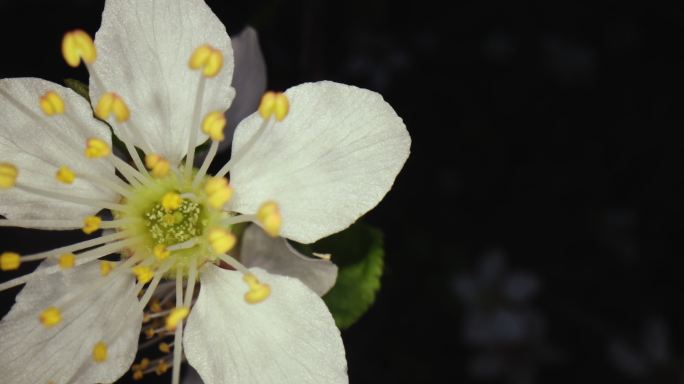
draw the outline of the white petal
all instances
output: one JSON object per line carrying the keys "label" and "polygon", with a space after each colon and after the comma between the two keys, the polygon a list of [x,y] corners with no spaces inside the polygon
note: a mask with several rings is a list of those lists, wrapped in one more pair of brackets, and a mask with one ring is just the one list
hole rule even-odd
{"label": "white petal", "polygon": [[[16,303],[0,324],[0,343],[2,350],[0,361],[3,382],[14,384],[53,383],[88,383],[113,382],[129,370],[135,356],[143,312],[139,310],[134,281],[131,274],[124,273],[114,274],[109,284],[93,290],[95,282],[101,279],[98,263],[89,263],[61,273],[57,273],[30,281],[16,298]],[[50,328],[43,327],[37,318],[42,310],[57,303],[61,298],[80,296],[79,299],[62,311],[62,322]],[[106,361],[97,363],[92,360],[92,347],[99,341],[104,341],[108,346],[108,357]],[[43,262],[43,266],[54,262]]]}
{"label": "white petal", "polygon": [[320,296],[322,296],[330,290],[336,281],[338,269],[336,265],[328,260],[311,258],[303,255],[293,248],[285,238],[273,238],[268,235],[259,227],[251,224],[246,230],[243,236],[240,256],[243,264],[248,267],[260,267],[273,274],[295,277]]}
{"label": "white petal", "polygon": [[[111,145],[111,135],[106,125],[94,119],[88,102],[68,88],[41,79],[31,78],[0,79],[0,119],[2,126],[0,130],[0,161],[14,164],[19,170],[18,181],[39,188],[96,199],[113,201],[117,198],[116,194],[78,177],[72,185],[66,185],[56,181],[55,172],[64,164],[74,170],[76,174],[115,178],[114,168],[102,160],[90,160],[85,157],[84,152],[87,138],[98,137]],[[12,219],[61,219],[80,218],[97,212],[96,208],[46,198],[15,189],[0,190],[0,214]],[[54,91],[63,98],[66,108],[65,115],[46,117],[40,108],[38,99],[48,91]],[[69,119],[78,122],[77,127]]]}
{"label": "white petal", "polygon": [[262,96],[266,89],[267,75],[265,62],[259,42],[257,31],[248,25],[243,31],[232,39],[232,44],[235,60],[235,70],[232,84],[236,91],[236,98],[227,113],[228,126],[225,133],[226,139],[221,143],[220,150],[226,149],[230,146],[233,133],[239,122],[257,110]]}
{"label": "white petal", "polygon": [[[375,206],[389,190],[409,154],[410,138],[401,119],[378,93],[332,82],[319,82],[299,85],[286,91],[290,104],[290,112],[284,121],[263,134],[261,138],[234,167],[231,173],[231,183],[235,190],[232,209],[242,213],[254,214],[265,200],[274,200],[279,203],[283,220],[282,235],[302,243],[309,243],[346,228],[363,214]],[[233,156],[241,150],[256,131],[262,120],[258,114],[253,114],[239,125],[234,135]]]}
{"label": "white petal", "polygon": [[[103,92],[117,92],[128,105],[131,112],[131,119],[153,151],[167,157],[172,163],[177,164],[186,153],[190,129],[200,130],[200,126],[192,118],[200,72],[191,70],[187,64],[195,49],[204,44],[209,44],[223,53],[224,59],[223,68],[218,76],[207,79],[201,117],[212,111],[225,111],[229,106],[236,92],[230,87],[233,71],[233,56],[229,38],[223,25],[202,0],[108,0],[105,4],[101,27],[96,35],[95,42],[99,55],[94,65],[96,74],[102,81],[106,89],[100,89],[91,74],[90,96],[94,106]],[[206,140],[206,135],[199,131],[197,145]],[[114,124],[115,133],[119,134],[119,124]]]}
{"label": "white petal", "polygon": [[261,303],[249,304],[244,301],[243,294],[247,291],[241,273],[222,269],[209,264],[201,273],[201,292],[188,320],[183,341],[188,362],[198,371],[205,384],[235,383],[265,384],[270,383],[319,384],[347,383],[346,362],[341,336],[327,308],[320,298],[296,279],[269,274],[258,268],[250,270],[263,282],[271,286],[271,296]]}

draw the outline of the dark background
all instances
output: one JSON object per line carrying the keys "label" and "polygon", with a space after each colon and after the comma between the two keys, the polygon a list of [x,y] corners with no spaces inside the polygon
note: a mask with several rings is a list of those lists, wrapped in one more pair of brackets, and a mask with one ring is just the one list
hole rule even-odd
{"label": "dark background", "polygon": [[[258,28],[268,69],[270,89],[282,90],[302,82],[328,79],[379,91],[404,120],[413,139],[411,156],[386,199],[363,219],[385,230],[386,269],[377,303],[363,319],[343,333],[351,383],[568,383],[585,382],[672,383],[684,381],[684,335],[682,305],[682,147],[682,40],[683,9],[654,2],[522,2],[463,1],[446,8],[446,2],[424,1],[401,4],[389,0],[233,2],[216,0],[208,2],[233,35],[248,23]],[[70,70],[61,58],[59,46],[64,31],[79,27],[95,34],[104,2],[81,0],[7,2],[0,1],[1,77],[35,76],[61,83],[67,76],[87,80],[84,69]],[[27,252],[69,242],[60,234],[35,232],[2,228],[0,234],[1,248]],[[9,309],[18,288],[1,294],[3,313]]]}

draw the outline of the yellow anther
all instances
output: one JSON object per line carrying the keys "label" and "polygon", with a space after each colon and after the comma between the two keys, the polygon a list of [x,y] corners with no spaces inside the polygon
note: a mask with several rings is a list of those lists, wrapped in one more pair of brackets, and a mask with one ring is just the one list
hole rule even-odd
{"label": "yellow anther", "polygon": [[85,63],[89,64],[93,63],[97,57],[97,52],[92,39],[84,30],[76,30],[66,33],[62,41],[62,53],[65,60],[70,67],[78,67],[82,59]]}
{"label": "yellow anther", "polygon": [[204,76],[207,77],[214,77],[219,73],[223,65],[223,55],[221,51],[206,44],[197,48],[190,57],[189,63],[189,67],[194,70],[201,69]]}
{"label": "yellow anther", "polygon": [[95,138],[91,138],[87,140],[85,153],[86,157],[91,158],[101,158],[107,156],[111,154],[111,150],[108,144],[104,141],[100,139]]}
{"label": "yellow anther", "polygon": [[154,247],[153,252],[155,256],[158,261],[162,261],[166,259],[170,256],[171,252],[171,251],[167,250],[166,246],[162,244],[159,244]]}
{"label": "yellow anther", "polygon": [[169,366],[165,361],[161,360],[158,364],[156,368],[155,367],[155,372],[157,375],[161,375],[167,372],[169,367]]}
{"label": "yellow anther", "polygon": [[163,342],[159,344],[159,350],[163,353],[167,353],[167,355],[170,351],[170,345],[167,343]]}
{"label": "yellow anther", "polygon": [[150,311],[154,313],[158,313],[162,311],[163,308],[162,307],[158,300],[153,300],[150,305]]}
{"label": "yellow anther", "polygon": [[215,253],[220,254],[224,254],[233,248],[236,242],[236,237],[232,233],[225,229],[221,228],[212,228],[208,233],[208,239],[211,246]]}
{"label": "yellow anther", "polygon": [[75,265],[76,257],[77,256],[72,253],[68,253],[66,254],[62,254],[59,258],[59,265],[61,269],[69,269],[74,267]]}
{"label": "yellow anther", "polygon": [[266,284],[260,282],[254,275],[250,274],[246,274],[243,276],[243,280],[248,286],[249,290],[244,296],[245,301],[250,304],[255,304],[263,301],[270,296],[270,286]]}
{"label": "yellow anther", "polygon": [[277,203],[270,201],[263,204],[259,209],[257,213],[257,218],[263,228],[270,236],[275,237],[279,235],[282,223],[282,219],[280,213]]}
{"label": "yellow anther", "polygon": [[84,223],[82,230],[85,234],[91,234],[96,231],[100,229],[101,224],[102,220],[100,217],[96,216],[89,216],[84,219],[83,223]]}
{"label": "yellow anther", "polygon": [[220,209],[229,201],[233,194],[233,191],[229,184],[227,179],[222,177],[215,177],[210,179],[205,183],[204,190],[207,195],[207,203],[213,208]]}
{"label": "yellow anther", "polygon": [[97,362],[103,362],[107,360],[107,356],[108,352],[107,346],[104,342],[100,341],[100,342],[96,343],[94,347],[93,346],[92,356],[94,361]]}
{"label": "yellow anther", "polygon": [[154,154],[150,154],[145,156],[145,163],[146,167],[150,170],[152,175],[157,178],[165,177],[169,174],[171,167],[169,162],[163,157],[159,155]]}
{"label": "yellow anther", "polygon": [[165,323],[165,327],[167,331],[172,331],[176,329],[177,325],[187,317],[189,313],[189,308],[185,307],[175,307],[166,318]]}
{"label": "yellow anther", "polygon": [[138,370],[144,370],[148,368],[150,364],[150,362],[149,358],[144,358],[142,359],[141,359],[140,363],[131,365],[133,366],[130,368],[135,371]]}
{"label": "yellow anther", "polygon": [[65,104],[63,100],[56,92],[52,91],[48,91],[43,95],[39,98],[39,104],[44,114],[48,116],[59,115],[63,114],[65,111]]}
{"label": "yellow anther", "polygon": [[146,328],[144,332],[147,339],[151,339],[155,334],[155,330],[152,328]]}
{"label": "yellow anther", "polygon": [[12,252],[5,252],[0,255],[0,268],[2,271],[17,270],[21,263],[21,258],[19,254]]}
{"label": "yellow anther", "polygon": [[132,268],[132,272],[140,283],[145,284],[152,280],[154,276],[154,271],[148,266],[139,265]]}
{"label": "yellow anther", "polygon": [[61,166],[56,173],[56,179],[61,182],[65,184],[71,184],[75,181],[76,175],[73,170],[66,166]]}
{"label": "yellow anther", "polygon": [[274,115],[277,121],[283,121],[289,112],[289,101],[287,97],[284,93],[268,91],[262,97],[258,110],[263,119],[267,119]]}
{"label": "yellow anther", "polygon": [[130,112],[126,104],[120,96],[112,92],[103,94],[95,108],[95,115],[99,118],[106,121],[113,114],[118,122],[126,122],[130,117]]}
{"label": "yellow anther", "polygon": [[16,183],[17,175],[18,177],[18,172],[17,168],[13,165],[8,163],[0,163],[0,189],[8,189],[14,187]]}
{"label": "yellow anther", "polygon": [[114,264],[112,262],[108,261],[104,260],[106,261],[101,261],[99,265],[100,267],[100,275],[104,277],[108,275],[112,270],[114,268]]}
{"label": "yellow anther", "polygon": [[225,138],[223,133],[226,125],[226,118],[223,112],[212,112],[207,115],[203,121],[202,127],[202,131],[210,137],[214,141],[221,141]]}
{"label": "yellow anther", "polygon": [[143,379],[144,375],[143,371],[141,370],[134,370],[132,377],[135,381],[139,381]]}
{"label": "yellow anther", "polygon": [[171,211],[175,210],[179,208],[183,200],[178,193],[174,192],[168,192],[161,198],[161,204],[166,211]]}
{"label": "yellow anther", "polygon": [[61,322],[61,313],[59,309],[53,306],[51,306],[43,311],[39,316],[39,319],[43,326],[47,328],[54,326]]}

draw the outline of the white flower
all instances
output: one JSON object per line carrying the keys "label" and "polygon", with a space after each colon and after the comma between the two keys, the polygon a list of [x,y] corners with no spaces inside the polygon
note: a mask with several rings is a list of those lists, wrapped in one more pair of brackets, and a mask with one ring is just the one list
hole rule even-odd
{"label": "white flower", "polygon": [[[283,238],[269,238],[257,227],[246,230],[242,263],[229,255],[236,241],[230,226],[245,222],[257,223],[268,234],[307,243],[344,229],[379,202],[391,186],[409,153],[410,139],[401,119],[378,93],[331,82],[307,83],[288,89],[284,94],[266,93],[257,112],[244,119],[235,130],[231,159],[214,177],[205,174],[224,137],[225,113],[236,93],[230,86],[233,73],[233,51],[224,27],[202,0],[107,0],[95,43],[82,31],[68,32],[63,41],[63,55],[70,65],[86,64],[90,74],[90,96],[95,114],[110,123],[114,132],[126,145],[135,167],[112,155],[109,127],[92,117],[91,106],[71,90],[40,79],[0,79],[0,213],[6,217],[0,225],[61,230],[80,228],[89,235],[100,229],[113,229],[109,234],[37,254],[21,256],[8,250],[0,256],[2,270],[16,270],[22,262],[43,261],[34,272],[0,284],[0,291],[26,283],[9,314],[0,323],[0,376],[5,383],[103,383],[117,381],[132,365],[141,331],[146,338],[140,348],[157,347],[166,355],[155,361],[144,359],[133,366],[134,377],[173,368],[172,381],[178,383],[183,356],[196,369],[205,383],[347,383],[346,364],[341,336],[320,296],[333,284],[336,270],[329,262],[302,260]],[[199,169],[193,169],[195,148],[209,137],[213,142]]]}

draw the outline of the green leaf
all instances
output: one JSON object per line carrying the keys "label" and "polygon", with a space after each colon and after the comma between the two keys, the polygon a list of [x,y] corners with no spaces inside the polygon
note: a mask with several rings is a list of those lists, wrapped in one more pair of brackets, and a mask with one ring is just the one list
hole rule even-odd
{"label": "green leaf", "polygon": [[89,91],[89,87],[85,84],[80,81],[75,79],[68,78],[64,80],[65,85],[90,102]]}
{"label": "green leaf", "polygon": [[356,223],[346,230],[321,240],[305,248],[315,252],[332,254],[332,261],[340,268],[336,284],[323,298],[330,310],[339,328],[344,329],[354,324],[373,304],[381,284],[380,280],[383,272],[384,249],[383,244],[383,234],[379,229],[362,223]]}

